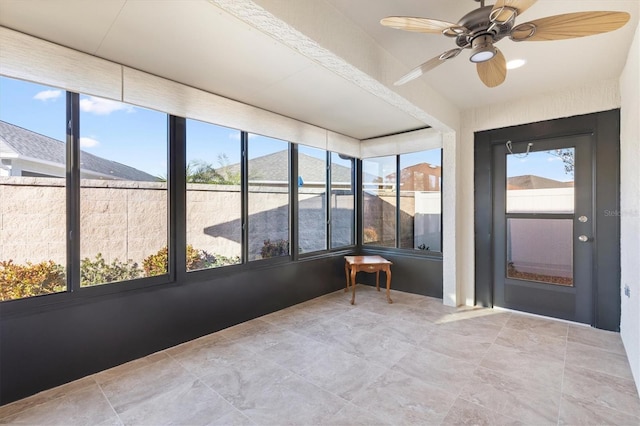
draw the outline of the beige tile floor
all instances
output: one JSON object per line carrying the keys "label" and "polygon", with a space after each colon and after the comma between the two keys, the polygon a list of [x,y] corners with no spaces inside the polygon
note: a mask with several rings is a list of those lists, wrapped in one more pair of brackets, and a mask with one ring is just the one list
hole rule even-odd
{"label": "beige tile floor", "polygon": [[122,425],[255,425],[285,425],[524,424],[537,425],[640,424],[640,403],[619,335],[563,322],[491,309],[456,309],[443,306],[441,300],[393,291],[394,305],[387,304],[383,293],[359,284],[355,307],[349,304],[349,297],[342,290],[265,316],[10,404],[0,407],[0,424]]}

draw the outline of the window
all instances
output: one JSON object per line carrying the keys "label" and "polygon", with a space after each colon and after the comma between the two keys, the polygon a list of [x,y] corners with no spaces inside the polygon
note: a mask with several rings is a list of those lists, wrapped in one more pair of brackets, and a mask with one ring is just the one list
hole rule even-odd
{"label": "window", "polygon": [[298,223],[299,247],[300,253],[305,253],[323,250],[327,249],[327,204],[326,200],[327,164],[327,152],[322,150],[299,145],[298,152]]}
{"label": "window", "polygon": [[0,301],[12,300],[66,291],[66,184],[65,175],[66,169],[65,92],[61,90],[8,78],[0,77]]}
{"label": "window", "polygon": [[441,164],[441,149],[432,150],[400,155],[400,239],[399,243],[400,248],[418,249],[437,252],[441,252],[441,195],[440,180],[442,171]]}
{"label": "window", "polygon": [[80,234],[81,286],[89,286],[164,274],[168,274],[167,245],[168,234],[167,149],[167,116],[161,113],[105,99],[89,96],[80,96],[80,170],[81,174],[80,203]]}
{"label": "window", "polygon": [[[394,247],[435,252],[441,252],[441,150],[437,149],[393,156],[363,159],[363,244],[385,247]],[[396,178],[399,169],[400,179]]]}
{"label": "window", "polygon": [[248,197],[248,261],[289,255],[289,146],[288,142],[257,135],[248,134],[248,184],[249,188]]}
{"label": "window", "polygon": [[[180,117],[168,121],[166,114],[128,104],[0,77],[0,301],[77,290],[91,294],[87,287],[133,280],[144,286],[185,277],[175,266],[175,254],[186,260],[186,272],[197,271],[262,259],[290,257],[292,187],[297,189],[298,244],[294,249],[306,254],[355,245],[355,160],[350,157],[305,146],[295,147],[288,142]],[[382,208],[387,216],[372,213],[370,227],[382,237],[373,243],[395,245],[395,158],[369,160],[370,208]],[[169,208],[169,162],[181,158],[182,152],[170,158],[168,149],[182,142],[182,129],[186,127],[184,188],[177,188],[171,200],[185,200],[184,213]],[[175,240],[186,242],[182,247],[169,247],[169,232],[175,225]],[[176,122],[176,139],[169,145],[168,125]],[[296,182],[292,182],[290,162],[298,163]],[[181,164],[172,164],[172,178],[174,170],[183,170]]]}
{"label": "window", "polygon": [[205,269],[240,263],[242,254],[242,205],[240,157],[241,149],[241,131],[231,129],[193,120],[187,120],[186,125],[187,132],[186,201],[186,227],[187,231],[186,264],[188,271]]}
{"label": "window", "polygon": [[355,227],[355,199],[354,190],[355,186],[354,177],[354,159],[350,157],[335,153],[331,153],[331,209],[330,213],[331,227],[331,248],[336,248],[354,245]]}
{"label": "window", "polygon": [[363,168],[363,240],[364,244],[388,247],[396,247],[396,156],[389,156],[362,160]]}

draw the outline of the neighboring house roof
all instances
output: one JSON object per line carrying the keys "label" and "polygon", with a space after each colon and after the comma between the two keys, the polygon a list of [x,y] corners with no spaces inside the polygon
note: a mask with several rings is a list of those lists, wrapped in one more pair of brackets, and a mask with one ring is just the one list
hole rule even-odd
{"label": "neighboring house roof", "polygon": [[[442,170],[440,166],[430,164],[430,163],[423,162],[401,169],[401,190],[406,191],[440,191],[440,180],[436,179],[432,182],[428,177],[433,176],[436,178],[440,178],[442,174]],[[392,173],[386,176],[387,182],[395,182],[396,173]]]}
{"label": "neighboring house roof", "polygon": [[[284,150],[249,160],[249,171],[250,180],[258,181],[277,182],[288,182],[288,167],[282,165],[288,165],[288,151]],[[325,160],[299,153],[298,156],[298,173],[302,178],[303,182],[326,182],[326,176]],[[332,180],[335,182],[351,182],[352,177],[351,172],[351,168],[336,164],[332,164]],[[239,172],[240,168],[240,164],[234,164],[225,167],[224,170],[231,174],[235,174]]]}
{"label": "neighboring house roof", "polygon": [[538,176],[534,175],[523,175],[507,178],[507,189],[512,190],[537,189],[562,188],[573,187],[574,183],[573,181],[567,182],[563,182]]}
{"label": "neighboring house roof", "polygon": [[[58,164],[64,168],[66,163],[66,143],[0,120],[0,156],[22,158],[37,162],[39,160],[43,162]],[[81,151],[82,171],[107,176],[113,179],[141,181],[158,181],[157,177],[129,166]]]}

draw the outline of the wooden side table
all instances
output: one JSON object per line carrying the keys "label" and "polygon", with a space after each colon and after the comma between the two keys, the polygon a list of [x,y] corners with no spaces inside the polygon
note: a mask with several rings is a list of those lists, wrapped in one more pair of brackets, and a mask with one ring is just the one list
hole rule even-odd
{"label": "wooden side table", "polygon": [[345,256],[346,291],[348,291],[350,286],[352,287],[352,295],[351,304],[355,304],[356,282],[356,276],[357,272],[376,272],[376,289],[380,292],[379,281],[380,270],[386,272],[386,294],[388,303],[393,303],[390,297],[391,269],[392,262],[377,255],[373,256]]}

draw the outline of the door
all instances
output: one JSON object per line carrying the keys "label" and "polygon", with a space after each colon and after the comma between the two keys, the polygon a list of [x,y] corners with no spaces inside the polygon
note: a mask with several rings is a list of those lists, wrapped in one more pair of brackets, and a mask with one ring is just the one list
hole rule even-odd
{"label": "door", "polygon": [[493,189],[493,245],[494,305],[501,307],[591,324],[593,314],[593,271],[594,221],[592,169],[593,134],[501,144],[494,145],[492,149]]}

